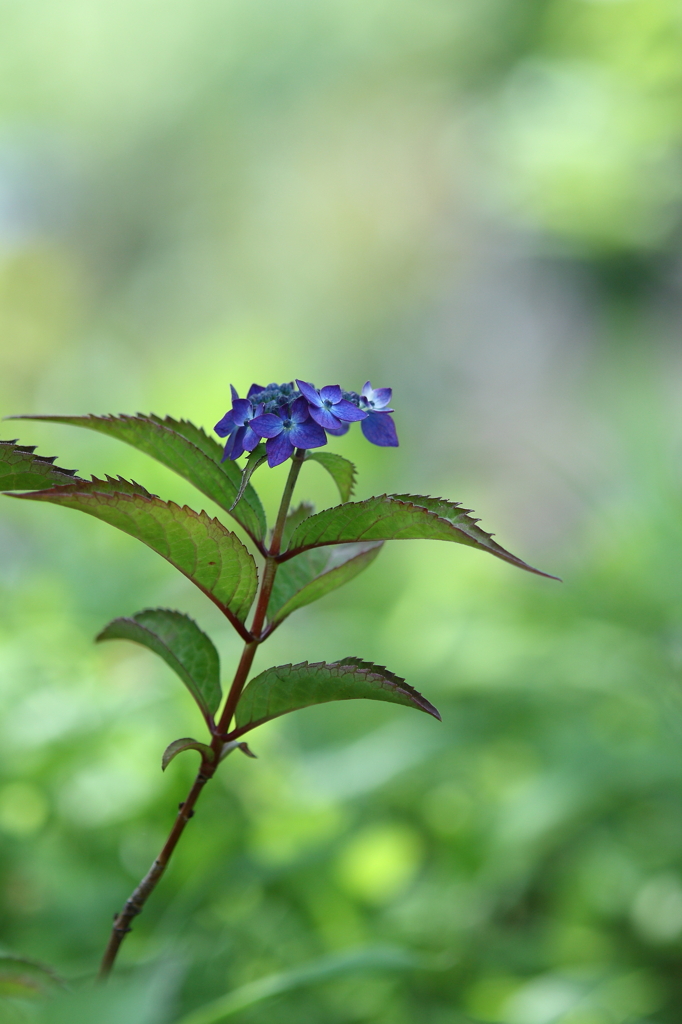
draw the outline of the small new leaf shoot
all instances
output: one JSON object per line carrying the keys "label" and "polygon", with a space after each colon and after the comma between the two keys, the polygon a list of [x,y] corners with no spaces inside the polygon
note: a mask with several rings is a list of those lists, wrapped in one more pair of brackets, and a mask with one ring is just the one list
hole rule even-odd
{"label": "small new leaf shoot", "polygon": [[220,754],[219,761],[223,760],[236,749],[238,749],[248,757],[253,759],[257,759],[257,755],[253,752],[245,741],[234,740],[225,743],[222,748]]}
{"label": "small new leaf shoot", "polygon": [[249,455],[245,466],[242,472],[241,482],[235,500],[228,510],[231,514],[242,497],[253,473],[267,460],[264,444],[259,444]]}
{"label": "small new leaf shoot", "polygon": [[214,758],[214,752],[211,747],[192,738],[186,737],[174,741],[167,747],[162,756],[162,771],[165,771],[172,760],[179,754],[187,750],[195,750],[199,752],[203,761],[213,762]]}

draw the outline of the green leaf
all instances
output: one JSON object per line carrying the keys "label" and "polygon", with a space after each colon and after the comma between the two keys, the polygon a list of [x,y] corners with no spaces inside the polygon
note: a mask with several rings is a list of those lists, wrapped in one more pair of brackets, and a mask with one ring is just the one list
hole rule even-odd
{"label": "green leaf", "polygon": [[308,550],[279,566],[268,608],[268,617],[273,624],[281,621],[294,611],[322,597],[350,581],[372,563],[383,546],[382,541],[366,544],[339,545],[328,548],[319,548]]}
{"label": "green leaf", "polygon": [[161,657],[177,674],[185,684],[196,701],[205,717],[210,718],[218,709],[222,696],[220,681],[220,665],[218,652],[210,639],[191,618],[179,612],[165,609],[147,609],[128,618],[118,618],[109,623],[96,638],[98,642],[106,640],[123,639],[135,642],[148,648]]}
{"label": "green leaf", "polygon": [[246,486],[243,499],[235,509],[230,512],[239,490],[241,475],[239,467],[229,459],[221,464],[222,452],[221,446],[201,429],[186,421],[177,421],[169,417],[162,419],[154,415],[137,414],[136,416],[30,416],[17,418],[54,422],[84,427],[121,440],[151,456],[193,484],[200,491],[232,515],[257,543],[263,540],[266,530],[266,519],[260,500],[251,486]]}
{"label": "green leaf", "polygon": [[374,970],[378,969],[401,970],[421,967],[419,959],[408,951],[395,947],[367,947],[355,950],[336,952],[297,968],[267,976],[242,986],[180,1018],[176,1024],[219,1024],[226,1019],[269,998],[335,977],[359,970]]}
{"label": "green leaf", "polygon": [[241,499],[253,473],[265,462],[267,458],[265,444],[260,443],[250,452],[245,465],[242,471],[241,480],[238,492],[232,505],[228,511],[232,512]]}
{"label": "green leaf", "polygon": [[0,441],[0,491],[7,491],[41,489],[54,485],[69,483],[76,479],[74,470],[66,470],[54,465],[54,457],[46,458],[34,455],[35,447],[18,445],[15,440],[10,441]]}
{"label": "green leaf", "polygon": [[273,667],[260,674],[249,683],[243,692],[236,709],[234,737],[283,714],[316,704],[349,699],[372,699],[405,705],[425,712],[440,720],[438,710],[404,680],[383,667],[374,665],[357,658],[349,658],[333,663],[303,663]]}
{"label": "green leaf", "polygon": [[550,576],[534,568],[504,549],[477,525],[478,520],[469,517],[469,511],[443,499],[408,495],[382,495],[360,502],[348,503],[322,511],[305,519],[292,534],[288,550],[279,558],[284,561],[305,550],[330,544],[376,540],[403,539],[428,539],[448,541],[469,545],[488,552],[518,567],[542,576]]}
{"label": "green leaf", "polygon": [[252,759],[257,759],[257,755],[251,750],[246,742],[234,740],[224,743],[221,749],[219,760],[222,761],[231,753],[236,749],[238,749],[248,757]]}
{"label": "green leaf", "polygon": [[240,540],[216,519],[211,519],[204,511],[198,513],[186,506],[181,507],[172,502],[165,502],[135,485],[119,481],[93,481],[15,496],[24,500],[45,501],[83,511],[139,539],[165,558],[185,575],[225,613],[246,640],[249,636],[242,625],[255,596],[258,578],[254,560]]}
{"label": "green leaf", "polygon": [[342,502],[348,502],[353,493],[356,479],[356,467],[352,462],[335,453],[309,450],[306,459],[317,462],[327,470],[337,485]]}
{"label": "green leaf", "polygon": [[63,987],[63,983],[54,972],[42,964],[22,958],[11,956],[0,956],[0,998],[36,999],[46,996]]}
{"label": "green leaf", "polygon": [[203,761],[213,762],[214,758],[214,752],[210,746],[200,742],[191,738],[181,738],[173,742],[167,747],[162,756],[162,771],[165,771],[172,760],[180,753],[190,749],[198,751]]}

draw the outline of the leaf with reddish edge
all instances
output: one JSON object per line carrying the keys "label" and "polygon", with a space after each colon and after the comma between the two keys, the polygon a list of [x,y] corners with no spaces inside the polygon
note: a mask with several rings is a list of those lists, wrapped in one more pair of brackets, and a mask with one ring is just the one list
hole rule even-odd
{"label": "leaf with reddish edge", "polygon": [[172,502],[165,502],[136,485],[110,479],[106,481],[98,480],[13,496],[25,500],[44,501],[83,511],[139,539],[165,558],[185,575],[223,611],[244,639],[249,640],[250,635],[243,625],[256,593],[258,577],[254,560],[240,540],[217,519],[212,519],[204,512],[198,513],[186,506],[181,507]]}
{"label": "leaf with reddish edge", "polygon": [[34,454],[35,446],[18,445],[16,440],[0,441],[0,491],[19,491],[44,488],[51,486],[70,483],[77,479],[75,470],[67,470],[53,464],[56,457],[41,457]]}
{"label": "leaf with reddish edge", "polygon": [[129,617],[115,619],[106,626],[96,638],[98,642],[115,639],[125,639],[145,646],[161,657],[176,673],[187,687],[206,719],[210,721],[219,707],[222,696],[220,681],[220,662],[218,652],[210,639],[190,617],[179,612],[166,609],[147,609]]}
{"label": "leaf with reddish edge", "polygon": [[382,541],[364,544],[338,545],[308,550],[280,566],[276,576],[268,608],[268,618],[273,625],[278,624],[292,612],[313,602],[349,582],[372,563],[383,546]]}
{"label": "leaf with reddish edge", "polygon": [[336,453],[312,450],[307,452],[306,461],[315,461],[325,468],[337,485],[342,502],[348,502],[353,493],[356,479],[356,468],[353,463]]}
{"label": "leaf with reddish edge", "polygon": [[188,737],[184,737],[172,742],[166,749],[162,756],[162,771],[165,771],[172,760],[180,753],[190,749],[198,751],[202,757],[202,762],[207,761],[211,764],[214,760],[214,752],[210,746]]}
{"label": "leaf with reddish edge", "polygon": [[360,502],[348,503],[328,509],[306,518],[293,533],[287,550],[278,558],[285,561],[308,549],[331,544],[378,540],[407,539],[427,539],[449,541],[478,548],[531,573],[556,579],[548,574],[534,568],[504,549],[477,525],[478,520],[471,518],[468,514],[470,510],[460,508],[458,504],[439,498],[408,495],[382,495]]}
{"label": "leaf with reddish edge", "polygon": [[200,428],[186,421],[177,421],[169,417],[162,419],[154,415],[137,414],[113,416],[28,416],[15,418],[59,423],[83,427],[123,441],[151,456],[187,480],[236,519],[258,545],[263,540],[266,530],[266,519],[260,500],[254,489],[248,483],[238,505],[233,508],[241,483],[241,472],[238,466],[228,460],[221,464],[222,447]]}
{"label": "leaf with reddish edge", "polygon": [[348,699],[369,699],[401,704],[425,712],[440,720],[440,714],[434,706],[404,680],[383,667],[354,658],[347,658],[335,663],[291,664],[270,668],[253,679],[245,688],[237,705],[234,730],[228,736],[235,738],[270,720],[290,712],[317,704]]}

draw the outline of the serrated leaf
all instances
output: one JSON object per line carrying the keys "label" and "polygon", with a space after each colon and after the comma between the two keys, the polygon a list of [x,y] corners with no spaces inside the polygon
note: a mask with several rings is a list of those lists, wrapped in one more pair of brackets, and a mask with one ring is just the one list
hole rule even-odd
{"label": "serrated leaf", "polygon": [[252,475],[267,459],[266,448],[264,443],[260,443],[249,454],[245,465],[242,471],[241,480],[238,492],[232,505],[228,511],[232,513],[234,509],[243,496]]}
{"label": "serrated leaf", "polygon": [[273,624],[281,621],[294,611],[321,598],[327,594],[349,582],[372,563],[383,546],[382,541],[365,544],[339,545],[326,548],[311,549],[279,566],[268,608],[268,618]]}
{"label": "serrated leaf", "polygon": [[348,502],[353,493],[356,479],[356,467],[352,462],[335,453],[309,450],[307,456],[307,460],[315,461],[325,468],[332,477],[338,488],[342,502]]}
{"label": "serrated leaf", "polygon": [[0,997],[24,999],[37,999],[50,994],[63,986],[63,982],[55,973],[45,966],[36,962],[19,957],[7,956],[0,956]]}
{"label": "serrated leaf", "polygon": [[180,753],[191,749],[199,752],[203,761],[213,762],[214,758],[214,752],[210,746],[199,741],[189,738],[181,738],[173,742],[167,747],[162,756],[162,771],[165,771],[172,760]]}
{"label": "serrated leaf", "polygon": [[169,417],[162,419],[154,415],[114,416],[45,416],[15,417],[73,425],[87,428],[121,440],[151,456],[190,482],[200,491],[232,515],[257,543],[263,540],[266,530],[266,520],[260,499],[251,486],[247,485],[239,505],[230,512],[240,487],[241,473],[238,466],[229,460],[221,464],[222,448],[200,428],[186,421],[177,421]]}
{"label": "serrated leaf", "polygon": [[436,708],[404,680],[383,667],[352,657],[333,663],[303,663],[270,668],[252,680],[243,691],[236,710],[234,738],[265,722],[295,710],[321,703],[352,699],[367,699],[385,701],[405,705],[425,712],[440,720],[440,716]]}
{"label": "serrated leaf", "polygon": [[115,639],[125,639],[145,646],[161,657],[176,673],[185,684],[196,701],[205,717],[210,718],[218,709],[222,696],[220,681],[220,664],[218,652],[210,639],[191,618],[182,613],[165,609],[147,609],[130,617],[118,618],[109,623],[96,638],[97,642]]}
{"label": "serrated leaf", "polygon": [[139,495],[148,498],[158,498],[158,496],[151,493],[144,486],[133,480],[129,481],[120,476],[114,477],[107,474],[103,480],[93,476],[88,480],[83,480],[77,483],[72,483],[61,486],[60,490],[67,488],[71,490],[89,490],[94,489],[101,493],[112,494],[121,494]]}
{"label": "serrated leaf", "polygon": [[15,440],[0,441],[0,491],[43,489],[50,486],[69,483],[76,479],[75,470],[69,470],[53,465],[55,457],[42,457],[34,455],[35,447],[18,445]]}
{"label": "serrated leaf", "polygon": [[405,539],[428,539],[448,541],[476,547],[527,571],[543,576],[550,576],[532,567],[503,548],[488,534],[477,526],[477,520],[470,518],[467,510],[443,499],[408,495],[381,495],[361,502],[349,503],[325,510],[309,517],[299,525],[292,535],[288,549],[280,558],[284,561],[304,550],[330,544],[376,540]]}
{"label": "serrated leaf", "polygon": [[128,484],[129,492],[123,493],[121,481],[94,481],[14,496],[26,500],[44,501],[80,510],[100,519],[140,540],[168,560],[218,605],[244,636],[243,623],[255,596],[258,579],[254,560],[240,540],[216,519],[211,519],[204,511],[198,513],[188,507],[164,501]]}

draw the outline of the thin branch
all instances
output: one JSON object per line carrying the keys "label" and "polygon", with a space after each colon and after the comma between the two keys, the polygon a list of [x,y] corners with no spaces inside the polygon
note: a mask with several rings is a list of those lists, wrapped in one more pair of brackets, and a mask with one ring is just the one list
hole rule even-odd
{"label": "thin branch", "polygon": [[213,776],[219,763],[225,737],[239,698],[247,680],[258,646],[273,629],[263,630],[268,605],[277,568],[276,558],[280,549],[284,526],[296,481],[306,453],[298,448],[293,455],[292,464],[283,494],[273,534],[270,550],[263,549],[266,561],[253,623],[250,631],[208,592],[204,592],[227,616],[246,642],[218,725],[208,723],[212,735],[211,748],[214,756],[211,762],[204,760],[187,798],[181,805],[173,827],[163,848],[147,873],[116,916],[108,943],[100,967],[99,980],[103,981],[109,976],[125,936],[131,931],[131,923],[142,911],[147,900],[154,890],[165,871],[171,856],[189,820],[194,813],[193,809],[205,785]]}
{"label": "thin branch", "polygon": [[305,458],[305,450],[296,449],[292,458],[292,463],[280,504],[267,559],[265,564],[260,592],[250,631],[254,641],[245,647],[242,658],[217,727],[219,733],[226,734],[246,682],[259,643],[264,639],[263,628],[278,566],[277,559],[280,550],[284,527],[296,482]]}
{"label": "thin branch", "polygon": [[186,799],[181,805],[173,827],[163,848],[147,873],[126,902],[120,913],[115,916],[112,931],[100,967],[98,978],[101,982],[106,979],[110,973],[121,945],[127,933],[131,931],[131,923],[134,917],[141,913],[144,906],[165,871],[171,856],[189,820],[193,814],[193,808],[205,784],[214,774],[217,764],[202,763],[200,770]]}

